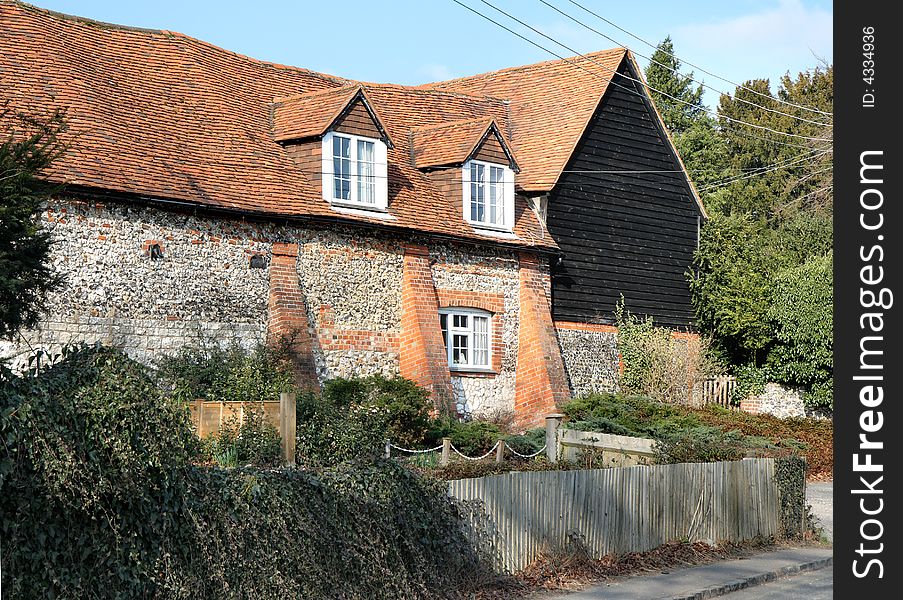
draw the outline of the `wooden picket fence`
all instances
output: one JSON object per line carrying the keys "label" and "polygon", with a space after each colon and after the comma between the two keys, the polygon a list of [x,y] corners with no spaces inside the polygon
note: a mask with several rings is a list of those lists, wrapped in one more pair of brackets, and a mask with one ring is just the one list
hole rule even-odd
{"label": "wooden picket fence", "polygon": [[702,385],[702,405],[715,404],[730,410],[739,410],[739,407],[731,405],[731,401],[732,395],[737,385],[737,378],[734,376],[724,375],[705,380]]}
{"label": "wooden picket fence", "polygon": [[519,472],[449,482],[449,495],[464,501],[480,501],[471,511],[471,527],[495,558],[498,568],[511,572],[522,570],[543,553],[569,551],[577,543],[594,558],[649,550],[671,541],[741,541],[777,535],[779,531],[779,500],[773,458],[757,458],[731,462],[678,464],[567,471]]}

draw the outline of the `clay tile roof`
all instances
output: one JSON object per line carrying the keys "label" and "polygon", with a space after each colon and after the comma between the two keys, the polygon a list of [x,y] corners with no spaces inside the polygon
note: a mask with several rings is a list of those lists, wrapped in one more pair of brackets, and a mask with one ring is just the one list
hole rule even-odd
{"label": "clay tile roof", "polygon": [[278,141],[310,137],[322,135],[335,121],[362,89],[357,84],[291,96],[274,98],[274,117],[273,130],[274,138]]}
{"label": "clay tile roof", "polygon": [[[270,216],[371,223],[384,227],[519,246],[553,249],[557,247],[520,194],[516,199],[514,236],[503,238],[477,231],[461,218],[460,200],[446,196],[431,177],[411,164],[413,154],[421,166],[465,156],[492,126],[521,169],[516,181],[520,192],[542,192],[552,188],[626,51],[622,48],[591,54],[589,58],[546,62],[418,87],[363,83],[304,69],[258,61],[174,32],[123,27],[55,13],[12,0],[0,0],[0,87],[12,111],[40,117],[65,108],[70,148],[49,173],[50,180],[115,194],[230,209]],[[314,172],[306,171],[279,141],[322,134],[358,95],[395,145],[389,149],[389,219],[337,212],[318,194]]]}
{"label": "clay tile roof", "polygon": [[484,118],[449,122],[411,129],[412,152],[416,168],[423,168],[462,164],[472,155],[486,136],[492,133],[496,134],[503,145],[510,151],[494,119]]}
{"label": "clay tile roof", "polygon": [[512,68],[421,86],[425,89],[453,91],[475,96],[489,96],[509,101],[511,128],[509,138],[517,157],[521,171],[518,180],[518,187],[527,192],[542,192],[551,190],[568,161],[591,117],[603,96],[613,75],[628,52],[623,48],[615,48],[564,60],[556,60]]}
{"label": "clay tile roof", "polygon": [[[385,131],[385,127],[370,99],[360,84],[356,83],[340,87],[291,96],[274,98],[273,133],[275,141],[286,141],[323,135],[339,118],[352,103],[359,99],[363,101],[364,105],[375,121],[379,128]],[[387,137],[386,141],[391,145],[391,140]]]}

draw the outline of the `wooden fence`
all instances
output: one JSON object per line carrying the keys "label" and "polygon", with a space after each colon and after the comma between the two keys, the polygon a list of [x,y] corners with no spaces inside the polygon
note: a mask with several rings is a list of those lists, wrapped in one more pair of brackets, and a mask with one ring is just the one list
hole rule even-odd
{"label": "wooden fence", "polygon": [[675,464],[572,471],[514,472],[493,476],[449,482],[449,494],[458,499],[481,501],[483,511],[474,511],[472,526],[478,527],[496,557],[498,568],[512,572],[525,568],[543,552],[562,551],[575,541],[582,544],[592,557],[649,550],[668,542],[682,540],[741,541],[760,536],[777,535],[779,527],[779,502],[774,473],[774,459],[759,458],[732,462]]}
{"label": "wooden fence", "polygon": [[201,438],[218,433],[224,424],[233,423],[237,425],[243,424],[248,413],[252,410],[262,410],[264,420],[278,429],[281,436],[284,458],[288,464],[295,464],[296,400],[295,394],[281,393],[279,401],[239,402],[224,402],[197,400],[190,404],[191,421],[197,435]]}
{"label": "wooden fence", "polygon": [[737,385],[737,380],[735,376],[719,376],[717,377],[705,380],[702,384],[702,405],[715,404],[731,410],[739,410],[739,407],[731,405],[731,397]]}
{"label": "wooden fence", "polygon": [[558,429],[558,459],[575,462],[579,453],[589,451],[597,453],[596,459],[600,461],[598,466],[607,467],[631,466],[641,464],[650,464],[654,458],[654,440],[650,439],[569,429]]}

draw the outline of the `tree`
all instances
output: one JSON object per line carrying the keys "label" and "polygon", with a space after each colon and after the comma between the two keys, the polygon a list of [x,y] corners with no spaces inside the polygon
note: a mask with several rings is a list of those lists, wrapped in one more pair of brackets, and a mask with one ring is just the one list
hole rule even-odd
{"label": "tree", "polygon": [[681,63],[674,53],[672,40],[669,35],[657,47],[645,72],[647,83],[652,90],[650,92],[668,130],[673,134],[678,134],[684,131],[705,112],[701,100],[703,89],[702,85],[692,88],[693,73],[684,77],[679,72]]}
{"label": "tree", "polygon": [[41,227],[38,213],[54,191],[41,177],[52,163],[66,148],[59,138],[65,128],[62,112],[58,112],[43,120],[12,114],[11,110],[0,110],[0,123],[5,124],[6,136],[0,147],[0,338],[8,339],[24,328],[32,327],[37,323],[47,294],[61,283],[49,265],[50,234]]}
{"label": "tree", "polygon": [[708,115],[702,103],[702,84],[693,89],[693,72],[686,76],[680,73],[681,62],[674,55],[673,44],[669,36],[657,46],[645,73],[647,84],[651,88],[650,93],[683,162],[697,187],[702,187],[731,175],[728,162],[728,151],[725,139],[719,134],[717,121]]}

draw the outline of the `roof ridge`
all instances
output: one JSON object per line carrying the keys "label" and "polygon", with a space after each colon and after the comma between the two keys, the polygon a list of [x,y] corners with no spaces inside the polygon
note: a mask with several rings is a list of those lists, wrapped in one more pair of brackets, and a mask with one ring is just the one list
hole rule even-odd
{"label": "roof ridge", "polygon": [[452,121],[445,121],[437,124],[420,126],[411,128],[411,132],[424,132],[429,130],[438,129],[445,127],[449,127],[453,125],[458,125],[476,123],[486,124],[488,126],[496,121],[494,117],[482,117],[484,118],[463,119]]}
{"label": "roof ridge", "polygon": [[349,94],[353,90],[363,89],[361,85],[354,82],[350,82],[340,86],[336,87],[317,90],[284,96],[275,96],[272,101],[274,103],[284,103],[302,99],[312,98],[320,95],[333,94],[342,91],[347,91]]}
{"label": "roof ridge", "polygon": [[37,13],[41,13],[56,19],[65,20],[97,27],[103,29],[152,34],[180,38],[255,63],[272,68],[290,70],[306,73],[327,81],[342,83],[353,81],[342,77],[292,65],[288,65],[259,59],[239,53],[195,37],[180,32],[162,29],[146,28],[107,22],[39,7],[21,0],[0,0],[0,4],[14,6]]}
{"label": "roof ridge", "polygon": [[554,64],[566,63],[570,61],[579,60],[584,60],[598,57],[605,54],[614,53],[621,53],[622,55],[628,52],[627,47],[615,47],[577,55],[561,58],[563,59],[553,59],[525,65],[518,65],[456,78],[423,84],[417,87],[424,89],[435,89],[431,86],[438,86],[451,85],[458,82],[476,79],[482,77],[497,75],[501,73],[512,73],[520,71],[533,69]]}
{"label": "roof ridge", "polygon": [[371,87],[394,88],[409,92],[426,95],[440,94],[444,95],[464,98],[474,100],[482,100],[489,99],[504,103],[509,102],[508,99],[496,96],[471,94],[454,90],[437,89],[424,87],[429,84],[422,84],[415,86],[392,83],[382,83],[366,82],[354,80],[347,81],[356,81],[365,88]]}

